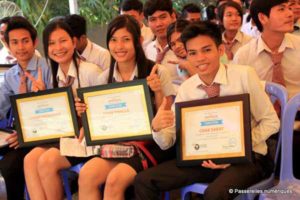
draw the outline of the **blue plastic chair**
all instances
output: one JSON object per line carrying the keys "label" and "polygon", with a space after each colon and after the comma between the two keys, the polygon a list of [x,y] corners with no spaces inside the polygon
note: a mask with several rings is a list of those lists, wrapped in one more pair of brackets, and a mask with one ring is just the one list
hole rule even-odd
{"label": "blue plastic chair", "polygon": [[[284,110],[285,107],[288,99],[288,97],[286,89],[282,86],[278,84],[270,82],[266,82],[265,89],[265,91],[269,94],[271,102],[274,103],[277,99],[280,103],[281,107],[281,116],[283,116]],[[190,199],[190,195],[188,195],[192,192],[196,193],[203,194],[208,186],[208,184],[206,183],[196,183],[182,188],[181,193],[181,199],[184,200]],[[275,172],[273,172],[270,177],[248,188],[248,189],[252,190],[259,189],[266,189],[270,188],[274,186],[274,182]],[[281,135],[282,129],[280,129],[276,150],[274,161],[276,166],[277,161],[280,148],[281,140]],[[248,193],[250,194],[244,194],[240,195],[234,199],[240,199],[251,200],[255,198],[258,194],[252,193]]]}
{"label": "blue plastic chair", "polygon": [[[295,178],[293,172],[293,130],[296,113],[297,113],[300,107],[300,93],[289,100],[285,109],[282,120],[282,137],[281,164],[280,177],[279,184],[272,188],[271,187],[272,191],[278,189],[279,193],[265,193],[260,195],[260,200],[269,199],[286,199],[293,200],[300,199],[300,180]],[[285,192],[284,193],[279,192]]]}
{"label": "blue plastic chair", "polygon": [[67,169],[61,171],[61,175],[62,179],[65,192],[65,193],[67,200],[72,200],[72,195],[69,182],[69,173],[70,171],[79,174],[80,170],[84,164],[85,163],[80,163]]}

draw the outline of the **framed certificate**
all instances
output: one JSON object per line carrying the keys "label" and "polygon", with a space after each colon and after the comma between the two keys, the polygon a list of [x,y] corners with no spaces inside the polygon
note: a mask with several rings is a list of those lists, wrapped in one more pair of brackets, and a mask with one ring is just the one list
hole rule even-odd
{"label": "framed certificate", "polygon": [[78,89],[78,95],[87,105],[87,109],[81,118],[85,133],[87,145],[91,145],[112,143],[129,140],[143,140],[152,138],[151,133],[151,121],[153,117],[150,95],[146,80],[142,79],[133,81],[118,83],[113,83],[104,85]]}
{"label": "framed certificate", "polygon": [[251,162],[252,158],[251,128],[250,123],[250,113],[249,94],[240,94],[242,95],[237,95],[184,102],[175,103],[176,115],[176,132],[178,141],[177,144],[177,164],[180,166],[187,166],[200,165],[205,160],[211,160],[217,164],[226,163]]}
{"label": "framed certificate", "polygon": [[28,93],[11,96],[11,100],[13,111],[16,121],[16,127],[18,134],[18,138],[20,146],[32,146],[59,141],[59,137],[64,137],[75,136],[78,132],[78,127],[74,105],[74,101],[71,88],[59,88],[42,91],[35,93]]}

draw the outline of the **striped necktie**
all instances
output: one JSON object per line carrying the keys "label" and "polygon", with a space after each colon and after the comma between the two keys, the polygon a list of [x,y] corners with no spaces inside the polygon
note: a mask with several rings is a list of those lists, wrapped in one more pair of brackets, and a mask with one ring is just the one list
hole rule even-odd
{"label": "striped necktie", "polygon": [[218,97],[220,94],[220,84],[216,83],[211,84],[210,86],[208,86],[201,84],[199,87],[205,91],[208,96],[208,98]]}

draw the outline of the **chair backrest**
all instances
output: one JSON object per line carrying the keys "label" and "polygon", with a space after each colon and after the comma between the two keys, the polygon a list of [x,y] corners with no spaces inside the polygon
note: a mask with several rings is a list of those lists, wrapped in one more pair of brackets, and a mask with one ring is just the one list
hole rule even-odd
{"label": "chair backrest", "polygon": [[[273,104],[277,101],[279,101],[281,106],[281,116],[283,116],[284,110],[288,101],[288,94],[286,88],[281,85],[276,83],[270,82],[266,82],[265,87],[265,91],[269,94],[271,101]],[[277,145],[275,155],[274,161],[276,166],[278,158],[280,152],[282,132],[282,119],[281,122],[280,131],[279,133]]]}
{"label": "chair backrest", "polygon": [[298,94],[290,99],[287,104],[284,110],[282,121],[282,144],[281,157],[281,161],[280,180],[282,181],[295,179],[293,173],[293,129],[295,120],[296,112],[297,114],[299,107],[300,109],[300,94]]}

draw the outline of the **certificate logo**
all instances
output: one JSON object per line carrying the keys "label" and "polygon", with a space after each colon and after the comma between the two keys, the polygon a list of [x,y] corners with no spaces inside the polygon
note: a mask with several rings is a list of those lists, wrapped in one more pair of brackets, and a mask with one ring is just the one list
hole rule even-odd
{"label": "certificate logo", "polygon": [[193,144],[194,149],[198,151],[198,150],[202,149],[200,150],[207,148],[207,144]]}

